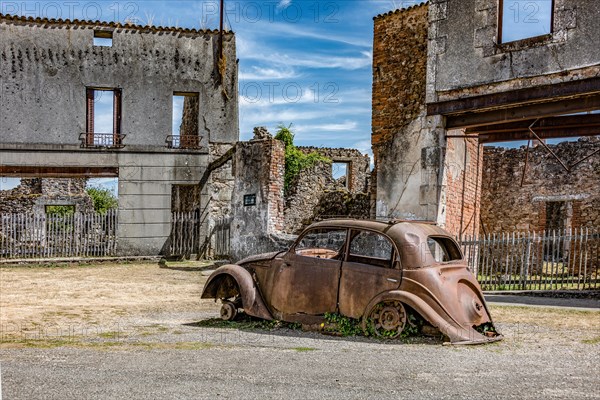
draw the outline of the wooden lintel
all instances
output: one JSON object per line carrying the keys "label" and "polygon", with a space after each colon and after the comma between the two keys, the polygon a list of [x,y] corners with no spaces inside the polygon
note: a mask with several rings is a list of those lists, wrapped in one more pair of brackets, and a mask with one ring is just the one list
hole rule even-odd
{"label": "wooden lintel", "polygon": [[118,177],[118,168],[114,167],[57,167],[35,166],[0,166],[0,176],[7,177],[35,177],[58,178],[80,178],[84,177],[89,178],[107,178]]}
{"label": "wooden lintel", "polygon": [[574,99],[564,99],[564,100],[527,105],[519,107],[509,108],[490,111],[476,112],[455,116],[451,116],[447,118],[446,125],[446,129],[472,128],[487,125],[495,125],[513,122],[543,118],[579,112],[595,111],[600,109],[600,93],[595,95]]}
{"label": "wooden lintel", "polygon": [[526,104],[539,103],[556,100],[590,95],[600,93],[600,77],[591,78],[554,84],[544,85],[536,87],[464,98],[428,104],[427,109],[428,115],[443,115],[448,116],[471,112],[478,112],[503,108],[517,107]]}

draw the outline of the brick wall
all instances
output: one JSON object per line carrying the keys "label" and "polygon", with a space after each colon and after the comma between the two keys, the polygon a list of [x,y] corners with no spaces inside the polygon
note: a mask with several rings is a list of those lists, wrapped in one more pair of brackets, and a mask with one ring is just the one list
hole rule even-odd
{"label": "brick wall", "polygon": [[[482,185],[481,214],[483,224],[480,230],[488,232],[543,230],[547,227],[557,225],[547,219],[547,203],[559,202],[563,204],[557,223],[565,228],[594,227],[600,226],[600,154],[591,157],[574,167],[570,173],[564,170],[558,162],[540,145],[530,150],[528,165],[523,186],[520,185],[525,162],[526,148],[510,149],[498,147],[485,147]],[[576,142],[563,142],[549,147],[568,165],[572,165],[600,148],[600,141],[596,138],[583,138]]]}
{"label": "brick wall", "polygon": [[446,182],[446,216],[444,226],[448,231],[456,235],[476,235],[479,230],[479,221],[481,190],[481,180],[483,164],[483,149],[480,149],[478,140],[457,138],[449,138],[447,144],[445,168]]}
{"label": "brick wall", "polygon": [[418,117],[425,103],[427,59],[428,7],[425,3],[421,5],[392,12],[374,18],[373,80],[372,141],[376,161],[379,148],[386,145],[396,133],[405,127]]}

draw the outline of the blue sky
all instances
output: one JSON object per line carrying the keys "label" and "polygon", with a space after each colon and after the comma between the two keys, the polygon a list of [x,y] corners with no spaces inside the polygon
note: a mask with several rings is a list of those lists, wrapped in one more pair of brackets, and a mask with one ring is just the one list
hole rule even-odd
{"label": "blue sky", "polygon": [[[376,14],[419,3],[415,0],[274,0],[270,1],[226,0],[226,25],[236,33],[240,86],[240,134],[242,141],[251,138],[253,126],[267,126],[273,133],[279,123],[294,125],[297,144],[332,147],[351,147],[370,153],[372,64],[373,18]],[[0,2],[3,13],[54,18],[67,18],[133,21],[142,24],[196,28],[217,28],[219,20],[218,0],[201,1],[82,1]]]}
{"label": "blue sky", "polygon": [[[296,144],[303,145],[356,148],[370,155],[373,16],[420,2],[415,0],[277,0],[270,1],[226,0],[226,27],[236,32],[240,85],[240,135],[242,140],[251,139],[253,126],[267,126],[273,133],[278,124],[293,125],[296,135]],[[0,12],[37,17],[115,21],[195,28],[217,28],[219,20],[218,0],[192,1],[0,1]],[[506,38],[521,38],[524,30],[543,30],[546,23],[546,6],[550,0],[506,0],[505,7]]]}

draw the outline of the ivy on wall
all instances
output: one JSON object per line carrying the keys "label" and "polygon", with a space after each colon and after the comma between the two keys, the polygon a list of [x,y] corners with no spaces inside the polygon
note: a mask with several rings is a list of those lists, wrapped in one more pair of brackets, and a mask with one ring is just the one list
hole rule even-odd
{"label": "ivy on wall", "polygon": [[285,173],[284,188],[286,193],[287,193],[292,183],[301,171],[314,165],[319,162],[324,162],[331,163],[332,161],[316,152],[312,152],[307,154],[299,150],[294,144],[294,134],[292,128],[292,123],[288,126],[281,124],[278,128],[275,138],[284,142],[285,146]]}

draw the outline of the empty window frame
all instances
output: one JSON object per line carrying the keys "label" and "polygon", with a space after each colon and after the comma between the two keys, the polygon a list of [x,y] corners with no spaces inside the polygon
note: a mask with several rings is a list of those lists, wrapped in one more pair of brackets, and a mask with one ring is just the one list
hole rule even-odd
{"label": "empty window frame", "polygon": [[552,33],[554,17],[554,0],[499,0],[499,30],[498,35],[500,43],[507,43],[535,37],[543,36]]}
{"label": "empty window frame", "polygon": [[195,148],[199,147],[200,138],[199,135],[199,93],[194,93],[176,92],[173,94],[172,133],[170,142],[170,147],[175,148]]}
{"label": "empty window frame", "polygon": [[106,147],[117,146],[121,144],[121,125],[122,103],[122,93],[121,89],[94,88],[87,88],[86,93],[87,108],[86,113],[86,145],[91,146]]}
{"label": "empty window frame", "polygon": [[324,228],[320,229],[315,229],[311,230],[305,234],[295,248],[296,254],[307,257],[334,259],[339,259],[343,256],[347,233],[346,229],[333,228],[333,229]]}
{"label": "empty window frame", "polygon": [[350,173],[349,175],[350,167],[350,163],[348,162],[332,161],[332,176],[335,181],[346,188],[349,188],[349,183]]}
{"label": "empty window frame", "polygon": [[460,250],[456,244],[453,240],[447,237],[439,237],[431,236],[427,238],[427,244],[429,252],[433,256],[434,260],[438,263],[448,262],[462,259],[462,254]]}
{"label": "empty window frame", "polygon": [[352,231],[352,238],[350,243],[348,259],[349,262],[363,263],[386,268],[393,268],[394,246],[388,238],[379,233],[368,231]]}
{"label": "empty window frame", "polygon": [[95,46],[108,47],[112,47],[113,41],[113,33],[112,31],[104,30],[94,30],[93,45]]}

